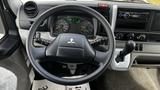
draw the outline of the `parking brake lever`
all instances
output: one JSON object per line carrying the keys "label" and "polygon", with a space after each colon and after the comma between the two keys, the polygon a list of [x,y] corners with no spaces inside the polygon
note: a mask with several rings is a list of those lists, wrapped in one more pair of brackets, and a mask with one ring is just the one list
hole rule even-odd
{"label": "parking brake lever", "polygon": [[118,63],[122,61],[123,61],[125,56],[130,53],[134,50],[136,45],[134,41],[130,40],[128,41],[127,41],[123,50],[122,51],[121,50],[119,54],[116,58],[116,62]]}

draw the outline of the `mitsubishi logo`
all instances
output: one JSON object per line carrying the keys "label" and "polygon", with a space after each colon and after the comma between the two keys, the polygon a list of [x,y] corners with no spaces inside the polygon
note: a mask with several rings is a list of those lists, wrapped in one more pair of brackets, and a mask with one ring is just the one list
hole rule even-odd
{"label": "mitsubishi logo", "polygon": [[69,38],[71,39],[66,43],[70,44],[74,44],[75,43],[73,38]]}

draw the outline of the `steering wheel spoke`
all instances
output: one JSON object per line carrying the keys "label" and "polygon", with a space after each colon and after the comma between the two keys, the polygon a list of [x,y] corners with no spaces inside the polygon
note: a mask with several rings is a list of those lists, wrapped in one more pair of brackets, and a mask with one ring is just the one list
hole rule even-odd
{"label": "steering wheel spoke", "polygon": [[46,46],[38,47],[34,47],[33,45],[32,50],[33,55],[34,53],[34,58],[39,60],[40,59],[45,57],[46,55]]}
{"label": "steering wheel spoke", "polygon": [[106,61],[107,59],[108,61],[107,57],[109,56],[109,51],[103,52],[100,51],[96,51],[96,53],[94,61],[100,63],[104,64]]}

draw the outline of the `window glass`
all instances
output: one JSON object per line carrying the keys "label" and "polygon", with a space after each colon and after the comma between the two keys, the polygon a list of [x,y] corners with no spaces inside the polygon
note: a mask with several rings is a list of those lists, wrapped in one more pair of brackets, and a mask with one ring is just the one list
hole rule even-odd
{"label": "window glass", "polygon": [[1,14],[0,17],[0,39],[2,39],[5,35],[5,30],[2,19]]}

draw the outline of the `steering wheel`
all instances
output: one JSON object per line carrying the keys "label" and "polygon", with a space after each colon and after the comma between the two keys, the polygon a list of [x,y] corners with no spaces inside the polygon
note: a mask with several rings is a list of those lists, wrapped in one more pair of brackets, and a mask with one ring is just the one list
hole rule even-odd
{"label": "steering wheel", "polygon": [[[45,78],[51,81],[59,84],[68,85],[76,85],[88,82],[95,79],[103,73],[109,65],[111,61],[113,58],[115,47],[115,41],[113,33],[111,30],[110,25],[106,19],[100,13],[93,9],[89,7],[83,5],[79,5],[65,4],[66,5],[61,5],[53,7],[49,9],[42,14],[40,16],[33,24],[30,29],[29,34],[27,39],[26,48],[29,59],[34,69],[41,75]],[[103,26],[106,32],[106,34],[108,38],[108,50],[105,52],[98,51],[92,48],[92,47],[87,39],[84,35],[78,34],[69,33],[63,34],[63,33],[58,35],[52,42],[52,43],[47,46],[39,47],[34,46],[33,43],[34,36],[38,27],[44,20],[50,16],[62,11],[66,11],[67,10],[80,11],[84,12],[89,15],[97,19]],[[92,73],[79,78],[65,78],[56,76],[50,73],[46,70],[39,64],[37,60],[39,60],[42,58],[49,58],[53,60],[54,61],[60,60],[60,61],[68,63],[90,63],[97,62],[99,65],[99,67],[93,72]],[[61,58],[61,60],[59,59],[57,58]]]}

